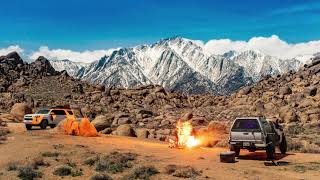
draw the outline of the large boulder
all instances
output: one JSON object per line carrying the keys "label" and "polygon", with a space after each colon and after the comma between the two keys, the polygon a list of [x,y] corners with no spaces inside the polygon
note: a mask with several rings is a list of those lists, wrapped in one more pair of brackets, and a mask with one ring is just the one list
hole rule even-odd
{"label": "large boulder", "polygon": [[25,103],[18,103],[14,104],[10,112],[10,114],[14,116],[16,121],[22,122],[25,114],[29,114],[32,113],[32,109]]}
{"label": "large boulder", "polygon": [[132,125],[127,124],[123,124],[123,125],[118,126],[114,133],[115,135],[122,136],[136,137],[136,136],[135,132],[131,126]]}
{"label": "large boulder", "polygon": [[283,86],[285,87],[281,87],[279,90],[279,94],[282,95],[287,95],[292,94],[292,91],[290,87],[288,86]]}
{"label": "large boulder", "polygon": [[146,129],[142,128],[140,129],[136,129],[135,132],[137,138],[148,138],[149,134],[149,131]]}
{"label": "large boulder", "polygon": [[114,119],[114,118],[115,117],[111,116],[100,115],[98,116],[91,122],[97,130],[97,131],[101,131],[107,128],[111,127],[112,123]]}
{"label": "large boulder", "polygon": [[184,114],[181,118],[181,120],[186,121],[187,121],[193,118],[193,114],[190,112],[188,112]]}
{"label": "large boulder", "polygon": [[283,122],[287,123],[294,122],[298,121],[298,118],[295,110],[292,108],[288,106],[283,106],[285,107],[280,108],[279,113],[280,118]]}

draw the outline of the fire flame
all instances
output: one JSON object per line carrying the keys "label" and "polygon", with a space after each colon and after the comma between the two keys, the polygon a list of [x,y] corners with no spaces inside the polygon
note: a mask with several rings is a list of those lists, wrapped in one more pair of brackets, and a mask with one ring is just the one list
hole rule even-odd
{"label": "fire flame", "polygon": [[178,138],[177,145],[179,147],[186,147],[191,148],[200,145],[200,141],[193,135],[193,128],[190,122],[184,122],[178,121],[176,128],[177,128],[177,140]]}

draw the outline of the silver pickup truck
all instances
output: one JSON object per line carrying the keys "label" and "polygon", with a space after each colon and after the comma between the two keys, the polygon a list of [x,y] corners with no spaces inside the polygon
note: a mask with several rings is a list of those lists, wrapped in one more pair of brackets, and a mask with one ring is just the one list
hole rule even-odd
{"label": "silver pickup truck", "polygon": [[267,155],[267,159],[275,159],[275,147],[278,146],[282,154],[285,154],[287,149],[287,144],[285,136],[281,127],[279,124],[273,121],[268,121],[263,117],[244,117],[242,118],[236,118],[233,123],[230,130],[229,145],[230,143],[230,150],[235,152],[238,157],[241,149],[247,149],[251,152],[258,150],[266,150]]}

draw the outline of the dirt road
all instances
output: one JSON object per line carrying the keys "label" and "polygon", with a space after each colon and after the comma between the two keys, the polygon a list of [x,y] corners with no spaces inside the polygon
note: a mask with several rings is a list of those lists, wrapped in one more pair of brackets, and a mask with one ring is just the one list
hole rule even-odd
{"label": "dirt road", "polygon": [[[241,154],[236,163],[231,164],[219,163],[219,153],[228,149],[210,148],[186,149],[169,149],[167,143],[156,141],[133,138],[113,136],[103,136],[92,138],[79,137],[56,134],[52,133],[50,129],[44,130],[35,130],[27,132],[24,128],[23,124],[9,124],[10,129],[13,131],[8,139],[4,144],[0,144],[0,179],[17,179],[17,171],[7,171],[8,163],[13,162],[23,165],[35,158],[46,152],[58,152],[62,155],[56,158],[48,157],[44,158],[51,166],[41,167],[38,171],[42,172],[42,178],[47,179],[58,179],[62,177],[53,175],[53,170],[55,166],[65,162],[65,159],[73,160],[77,166],[83,172],[81,176],[71,177],[64,177],[64,179],[88,179],[96,172],[90,167],[83,164],[84,159],[91,154],[98,153],[108,153],[112,151],[126,152],[130,152],[138,154],[138,159],[133,163],[134,167],[145,165],[153,165],[161,172],[151,177],[151,179],[179,179],[179,178],[166,174],[164,169],[168,164],[183,165],[189,165],[202,172],[194,179],[296,179],[320,179],[320,155],[312,154],[289,153],[283,157],[277,155],[280,166],[265,166],[265,152],[259,152],[252,153],[245,151],[241,151]],[[131,171],[132,168],[121,173],[113,174],[109,174],[115,179],[120,179]]]}

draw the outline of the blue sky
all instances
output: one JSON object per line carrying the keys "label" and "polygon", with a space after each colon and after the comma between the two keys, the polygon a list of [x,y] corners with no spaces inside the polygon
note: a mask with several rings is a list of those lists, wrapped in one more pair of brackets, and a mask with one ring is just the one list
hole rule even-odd
{"label": "blue sky", "polygon": [[270,36],[274,34],[290,43],[297,43],[320,39],[320,1],[302,0],[221,0],[183,0],[179,1],[169,0],[117,0],[111,1],[103,0],[4,0],[1,2],[0,21],[0,48],[12,45],[18,45],[29,51],[36,50],[41,46],[47,46],[51,48],[60,48],[81,51],[117,47],[124,47],[153,42],[159,39],[179,35],[187,38],[205,40],[227,38],[234,40],[246,40],[256,36]]}

